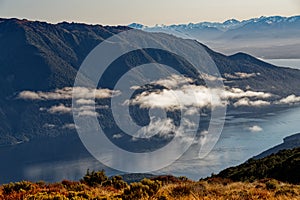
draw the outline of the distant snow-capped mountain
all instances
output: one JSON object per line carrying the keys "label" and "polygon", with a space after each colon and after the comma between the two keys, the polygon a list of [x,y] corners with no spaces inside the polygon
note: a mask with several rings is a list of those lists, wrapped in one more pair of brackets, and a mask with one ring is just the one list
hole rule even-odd
{"label": "distant snow-capped mountain", "polygon": [[130,24],[129,27],[142,30],[149,32],[161,32],[174,35],[180,37],[194,39],[207,44],[211,47],[226,54],[232,54],[241,51],[252,54],[258,57],[271,58],[300,58],[300,32],[300,16],[285,17],[277,16],[266,17],[262,16],[262,17],[239,21],[235,19],[229,19],[222,23],[220,22],[205,22],[184,24],[172,25],[156,25],[151,27],[136,23]]}
{"label": "distant snow-capped mountain", "polygon": [[193,23],[173,25],[156,25],[151,27],[147,26],[137,23],[133,23],[129,25],[128,26],[132,28],[145,30],[162,29],[183,29],[187,30],[196,29],[215,28],[224,31],[241,27],[245,25],[257,24],[261,25],[262,24],[278,24],[280,23],[293,24],[296,22],[300,23],[300,14],[299,16],[287,17],[275,16],[267,17],[263,16],[259,18],[254,18],[240,21],[235,19],[230,19],[223,22],[224,23],[218,22],[207,22]]}

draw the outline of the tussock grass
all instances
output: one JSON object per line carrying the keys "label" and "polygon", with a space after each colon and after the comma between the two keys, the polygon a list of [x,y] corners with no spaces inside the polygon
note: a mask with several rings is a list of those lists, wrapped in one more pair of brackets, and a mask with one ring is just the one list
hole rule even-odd
{"label": "tussock grass", "polygon": [[[264,179],[251,182],[234,182],[228,179],[216,178],[210,178],[198,181],[193,181],[185,179],[177,179],[169,177],[171,181],[160,181],[161,179],[165,180],[167,178],[146,179],[129,185],[124,183],[119,177],[111,178],[111,182],[107,182],[108,179],[103,179],[104,173],[103,176],[98,176],[100,181],[93,179],[93,182],[98,184],[91,184],[84,181],[73,181],[63,180],[63,182],[47,184],[43,182],[32,183],[27,181],[5,184],[0,187],[0,200],[63,200],[67,199],[78,200],[86,199],[125,200],[183,200],[245,200],[259,200],[263,199],[270,200],[287,200],[300,199],[300,185],[286,183],[278,181],[274,179]],[[122,187],[117,183],[121,183]],[[102,184],[104,183],[109,183],[111,184]]]}

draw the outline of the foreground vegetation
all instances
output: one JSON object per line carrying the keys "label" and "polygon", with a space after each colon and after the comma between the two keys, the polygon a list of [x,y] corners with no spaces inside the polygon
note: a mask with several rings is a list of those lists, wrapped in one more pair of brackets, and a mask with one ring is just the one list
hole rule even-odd
{"label": "foreground vegetation", "polygon": [[[137,200],[141,199],[162,200],[170,200],[207,199],[240,199],[244,200],[249,199],[276,199],[283,200],[300,199],[300,180],[299,175],[300,147],[292,150],[285,150],[262,159],[256,160],[251,159],[240,166],[229,168],[216,175],[197,181],[191,181],[184,177],[164,176],[159,176],[143,180],[129,184],[122,180],[122,176],[107,177],[104,171],[92,172],[87,171],[86,175],[79,181],[72,181],[64,180],[58,183],[52,183],[48,184],[43,182],[32,183],[27,181],[5,184],[0,187],[0,199],[11,200],[19,200],[23,199],[28,200],[61,200],[70,199],[77,200],[81,199],[102,200],[116,199],[125,200]],[[273,178],[281,180],[279,181]]]}
{"label": "foreground vegetation", "polygon": [[28,200],[60,200],[71,199],[75,200],[84,199],[107,200],[112,199],[135,200],[142,199],[165,200],[173,200],[181,199],[183,200],[194,199],[272,199],[286,200],[295,199],[300,199],[300,185],[296,185],[285,183],[272,179],[264,179],[259,181],[249,182],[234,182],[228,179],[216,178],[209,178],[205,180],[201,180],[196,182],[188,180],[185,178],[178,178],[171,176],[161,176],[151,179],[144,179],[139,182],[132,183],[129,185],[118,176],[108,179],[103,171],[97,172],[87,173],[83,179],[77,182],[65,180],[59,183],[55,183],[47,184],[43,182],[34,183],[25,181],[15,183],[5,184],[0,187],[0,199],[11,200],[9,199],[19,200],[23,199]]}

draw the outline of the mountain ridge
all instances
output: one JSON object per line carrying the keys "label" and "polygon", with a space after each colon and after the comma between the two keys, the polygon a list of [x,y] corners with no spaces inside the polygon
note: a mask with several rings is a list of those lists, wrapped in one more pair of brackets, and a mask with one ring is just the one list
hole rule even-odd
{"label": "mountain ridge", "polygon": [[206,21],[195,23],[178,24],[164,25],[164,24],[152,26],[147,26],[142,24],[136,23],[135,22],[128,25],[129,27],[134,28],[142,29],[153,28],[183,28],[187,29],[200,28],[216,28],[220,30],[225,31],[229,30],[233,28],[238,28],[241,26],[251,23],[267,23],[265,24],[279,23],[286,22],[293,23],[296,21],[300,20],[300,15],[297,15],[288,17],[278,16],[261,16],[261,17],[242,20],[241,21],[233,18],[231,19],[226,20],[223,22],[208,22]]}
{"label": "mountain ridge", "polygon": [[252,54],[257,57],[273,59],[279,58],[283,59],[294,58],[300,58],[296,52],[299,52],[300,36],[300,15],[288,17],[275,16],[254,18],[240,21],[233,19],[226,20],[225,22],[206,22],[171,25],[158,25],[150,27],[135,23],[130,24],[129,27],[142,30],[149,32],[163,32],[183,38],[191,38],[207,44],[212,48],[227,55],[233,54],[240,51]]}

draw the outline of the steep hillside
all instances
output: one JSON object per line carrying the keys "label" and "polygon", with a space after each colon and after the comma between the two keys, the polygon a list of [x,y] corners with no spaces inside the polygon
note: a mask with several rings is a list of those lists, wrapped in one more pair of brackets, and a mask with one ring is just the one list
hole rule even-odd
{"label": "steep hillside", "polygon": [[227,178],[231,179],[235,181],[252,181],[261,179],[266,178],[271,178],[286,182],[298,184],[300,183],[300,175],[299,171],[300,163],[300,147],[289,150],[282,150],[275,154],[271,154],[271,155],[264,158],[259,159],[255,160],[256,159],[251,159],[244,163],[238,166],[229,168],[222,171],[218,174],[214,176],[216,177]]}
{"label": "steep hillside", "polygon": [[43,22],[12,19],[0,19],[0,88],[1,92],[0,97],[0,145],[11,144],[29,140],[34,137],[49,136],[54,136],[66,132],[73,132],[73,130],[65,129],[53,129],[46,124],[54,124],[57,126],[63,126],[66,121],[72,121],[69,116],[59,117],[39,112],[40,105],[35,102],[17,101],[16,96],[19,92],[25,90],[40,91],[49,91],[54,89],[73,86],[77,70],[88,53],[97,45],[106,38],[129,28],[125,27],[105,27],[98,25],[89,25],[73,23],[68,23],[50,24]]}

